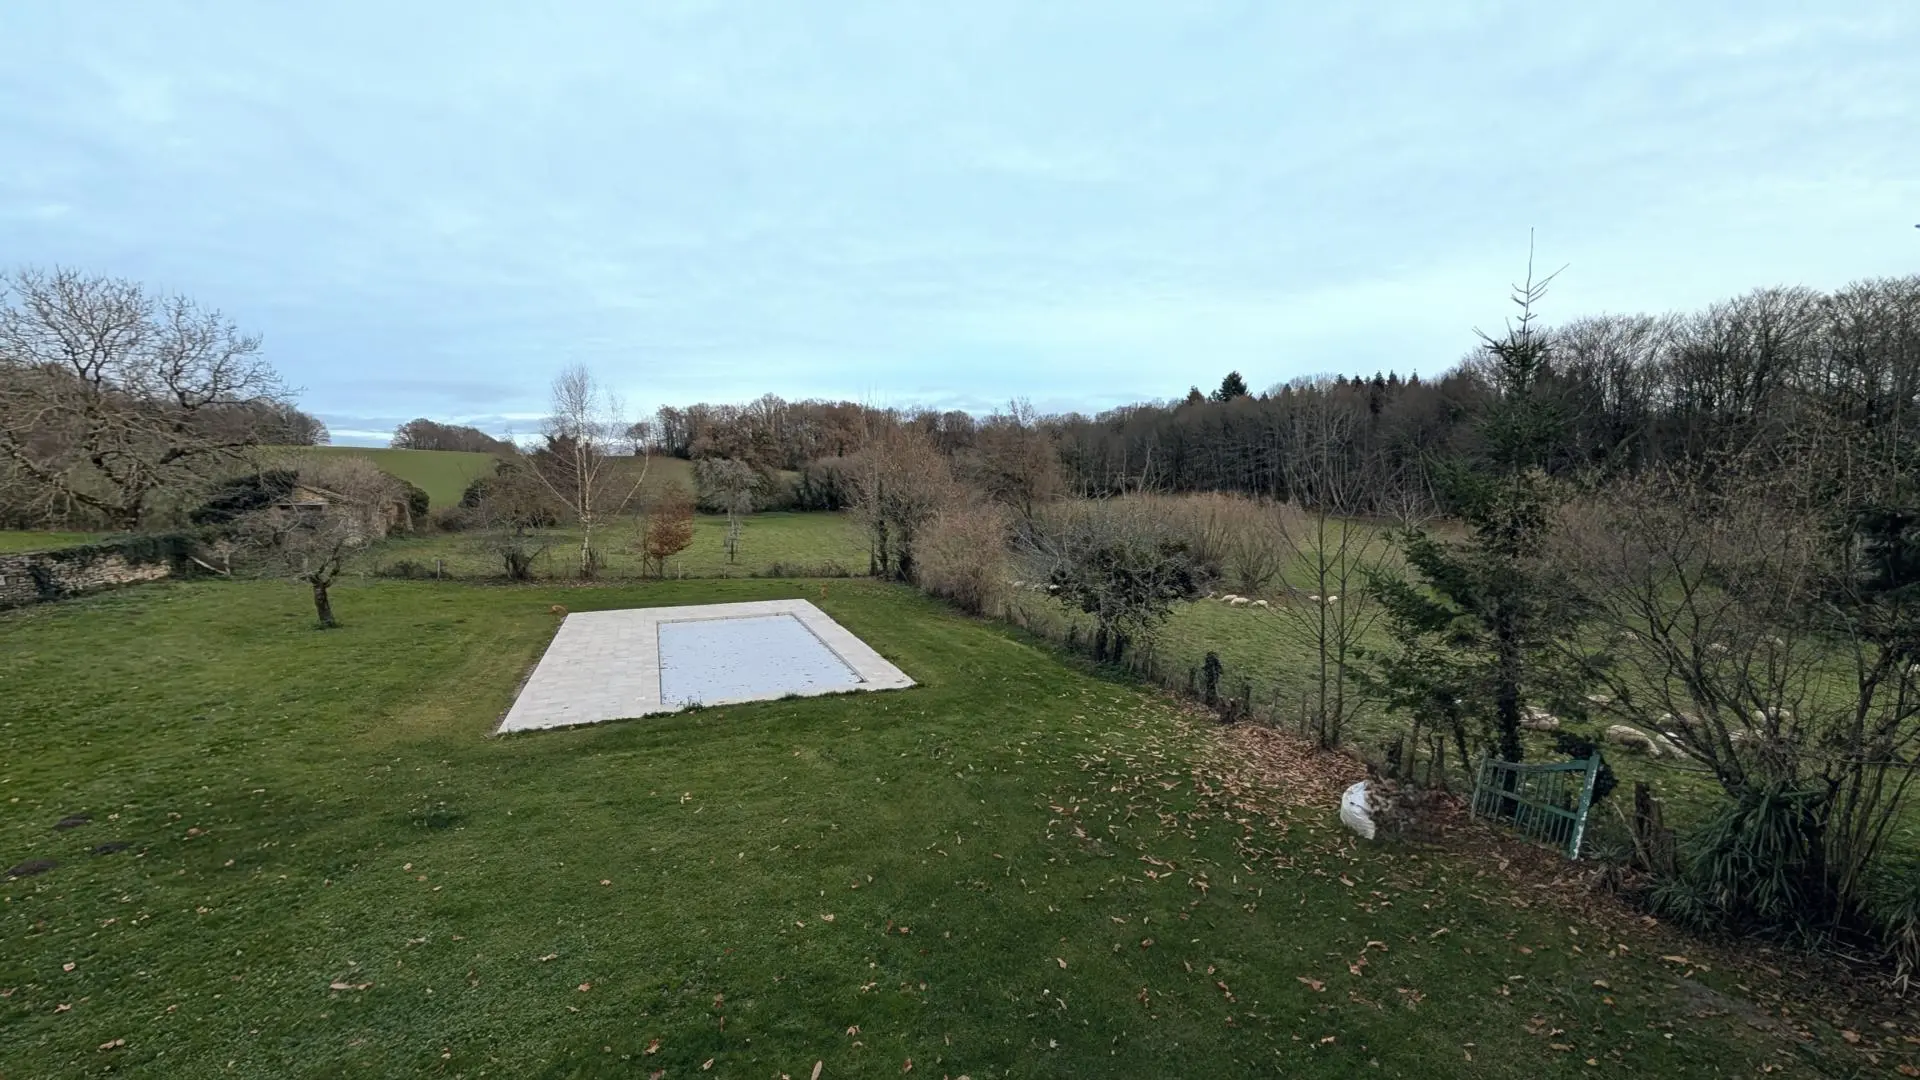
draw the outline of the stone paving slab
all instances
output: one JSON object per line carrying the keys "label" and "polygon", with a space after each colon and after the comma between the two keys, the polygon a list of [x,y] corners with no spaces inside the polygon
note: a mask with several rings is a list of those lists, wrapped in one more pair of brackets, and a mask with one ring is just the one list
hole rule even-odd
{"label": "stone paving slab", "polygon": [[[775,666],[807,647],[782,628],[767,626],[767,617],[786,616],[795,620],[856,679],[849,683],[816,662],[788,665],[796,671],[790,684],[783,682],[776,667],[758,672],[731,670],[713,683],[724,688],[716,698],[700,697],[702,705],[722,705],[800,695],[912,687],[912,679],[810,602],[796,599],[703,605],[591,611],[568,614],[497,731],[503,732],[553,728],[678,711],[684,703],[662,699],[661,624],[742,620],[738,643],[747,648],[727,660],[728,669],[742,669],[762,659]],[[717,648],[730,636],[720,627],[701,626],[697,637],[704,648]],[[750,650],[770,629],[782,647]]]}

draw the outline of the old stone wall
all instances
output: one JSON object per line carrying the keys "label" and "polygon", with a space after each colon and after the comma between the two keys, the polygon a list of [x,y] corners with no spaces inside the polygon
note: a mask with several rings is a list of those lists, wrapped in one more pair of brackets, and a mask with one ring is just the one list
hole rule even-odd
{"label": "old stone wall", "polygon": [[84,559],[62,558],[55,552],[0,553],[0,608],[15,607],[101,589],[165,578],[171,573],[168,562],[135,562],[120,554],[104,553]]}

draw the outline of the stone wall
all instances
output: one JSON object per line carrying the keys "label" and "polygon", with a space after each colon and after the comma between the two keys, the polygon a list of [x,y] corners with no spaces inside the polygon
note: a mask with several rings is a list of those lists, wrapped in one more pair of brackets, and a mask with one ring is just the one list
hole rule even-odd
{"label": "stone wall", "polygon": [[78,558],[62,552],[0,553],[0,608],[16,607],[102,589],[165,578],[171,575],[171,567],[168,561],[136,561],[121,553],[101,552]]}

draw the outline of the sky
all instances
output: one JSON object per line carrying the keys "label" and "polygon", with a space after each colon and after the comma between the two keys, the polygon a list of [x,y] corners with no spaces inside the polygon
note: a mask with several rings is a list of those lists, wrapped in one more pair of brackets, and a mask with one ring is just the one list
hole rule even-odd
{"label": "sky", "polygon": [[1690,309],[1764,285],[1834,286],[1920,267],[1920,3],[1593,3],[968,2],[331,3],[324,5],[92,0],[85,3],[0,3],[0,266],[70,266],[192,296],[263,336],[266,354],[341,442],[378,443],[414,415],[523,434],[537,429],[553,374],[582,362],[638,416],[662,404],[818,397],[981,411],[1023,396],[1045,411],[1093,411],[1215,385],[1232,368],[1257,388],[1320,372],[1443,371],[1504,318],[1533,233],[1543,266],[1566,266],[1543,307],[1548,320],[1605,312]]}

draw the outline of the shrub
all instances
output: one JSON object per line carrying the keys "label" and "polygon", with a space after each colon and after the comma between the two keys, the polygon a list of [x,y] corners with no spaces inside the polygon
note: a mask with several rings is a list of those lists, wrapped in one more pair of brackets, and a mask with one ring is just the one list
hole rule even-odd
{"label": "shrub", "polygon": [[405,480],[396,481],[402,485],[411,520],[417,523],[424,523],[429,515],[430,507],[430,497],[425,490]]}
{"label": "shrub", "polygon": [[427,526],[432,529],[445,532],[461,532],[473,527],[477,522],[476,510],[463,504],[434,509],[426,519]]}
{"label": "shrub", "polygon": [[374,571],[375,576],[387,578],[410,579],[424,579],[436,577],[435,567],[411,560],[402,559],[379,565]]}
{"label": "shrub", "polygon": [[820,563],[795,563],[776,561],[748,576],[761,578],[843,578],[855,576],[851,569],[836,560],[827,560]]}
{"label": "shrub", "polygon": [[266,469],[225,480],[218,484],[202,505],[189,512],[189,520],[197,526],[226,526],[251,513],[271,505],[287,497],[298,483],[297,473],[291,469]]}
{"label": "shrub", "polygon": [[970,614],[983,614],[1000,595],[1007,576],[1008,559],[1007,548],[1008,523],[1005,512],[997,506],[977,505],[942,511],[921,532],[918,548],[918,578],[923,591],[946,599]]}

